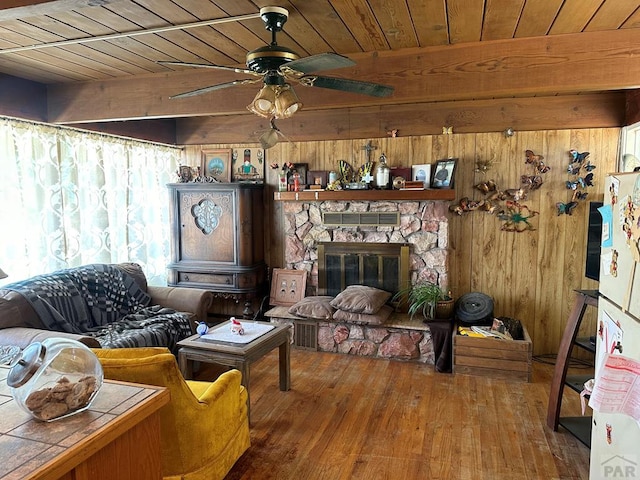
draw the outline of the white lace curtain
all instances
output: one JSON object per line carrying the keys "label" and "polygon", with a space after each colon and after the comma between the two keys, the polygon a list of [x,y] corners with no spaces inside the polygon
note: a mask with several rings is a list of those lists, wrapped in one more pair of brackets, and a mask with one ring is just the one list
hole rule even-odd
{"label": "white lace curtain", "polygon": [[5,118],[0,118],[0,268],[10,276],[1,283],[17,281],[37,274],[90,263],[112,263],[131,261],[141,263],[150,284],[166,285],[166,267],[170,256],[167,182],[175,181],[175,172],[180,162],[182,151],[178,148],[72,129]]}

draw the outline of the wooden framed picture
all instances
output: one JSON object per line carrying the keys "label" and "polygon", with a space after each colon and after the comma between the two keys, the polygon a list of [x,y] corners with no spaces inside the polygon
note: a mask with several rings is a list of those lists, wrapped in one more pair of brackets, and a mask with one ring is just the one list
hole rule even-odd
{"label": "wooden framed picture", "polygon": [[412,176],[411,181],[422,181],[425,188],[429,188],[431,180],[431,164],[420,164],[412,166]]}
{"label": "wooden framed picture", "polygon": [[265,150],[261,148],[238,148],[234,148],[232,154],[232,182],[241,182],[260,183],[264,182],[265,168]]}
{"label": "wooden framed picture", "polygon": [[288,175],[288,183],[290,187],[289,190],[292,190],[293,182],[294,181],[293,177],[293,173],[296,172],[299,174],[299,179],[300,185],[304,186],[308,184],[308,163],[294,163],[293,166]]}
{"label": "wooden framed picture", "polygon": [[454,187],[454,177],[456,164],[458,159],[456,157],[443,160],[438,160],[433,171],[431,182],[431,188],[442,189],[449,189]]}
{"label": "wooden framed picture", "polygon": [[321,171],[309,171],[307,174],[307,181],[310,186],[320,186],[320,188],[324,188],[327,186],[328,172],[323,170]]}
{"label": "wooden framed picture", "polygon": [[301,300],[305,297],[307,274],[306,270],[300,270],[282,269],[274,268],[272,272],[272,276],[270,294],[270,305],[290,306],[293,305]]}
{"label": "wooden framed picture", "polygon": [[231,182],[231,163],[232,149],[202,149],[201,171],[201,175],[205,177],[212,177],[221,182]]}

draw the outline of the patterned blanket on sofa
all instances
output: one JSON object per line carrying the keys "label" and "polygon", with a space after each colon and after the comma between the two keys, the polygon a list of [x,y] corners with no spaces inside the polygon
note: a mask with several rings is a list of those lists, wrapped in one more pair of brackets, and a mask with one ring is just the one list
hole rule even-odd
{"label": "patterned blanket on sofa", "polygon": [[102,346],[107,348],[149,346],[166,346],[173,351],[177,342],[191,334],[190,321],[187,314],[158,306],[149,306],[150,298],[138,285],[131,276],[111,264],[93,264],[37,276],[2,287],[19,292],[29,301],[45,326],[50,330],[95,336]]}

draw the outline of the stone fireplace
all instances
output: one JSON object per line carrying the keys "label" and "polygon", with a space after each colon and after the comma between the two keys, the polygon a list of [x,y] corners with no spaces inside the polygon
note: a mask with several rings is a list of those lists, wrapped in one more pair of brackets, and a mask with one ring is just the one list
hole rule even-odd
{"label": "stone fireplace", "polygon": [[[378,278],[385,290],[392,290],[410,280],[412,284],[420,280],[428,280],[447,287],[448,202],[439,200],[327,201],[284,201],[286,245],[285,256],[286,268],[303,269],[310,273],[307,296],[322,294],[336,295],[336,284],[351,283],[357,278]],[[421,318],[412,318],[401,312],[394,312],[384,325],[362,325],[342,322],[302,319],[288,313],[288,307],[277,306],[265,314],[274,323],[285,323],[292,326],[293,343],[295,347],[321,351],[425,363],[438,365],[446,355],[443,346],[450,335],[447,325],[439,326],[438,345],[434,346],[434,327],[425,324]],[[319,257],[326,261],[327,249],[339,267],[330,279],[319,277]],[[392,275],[397,277],[390,282],[385,277]]]}
{"label": "stone fireplace", "polygon": [[409,277],[412,284],[424,279],[438,284],[445,288],[448,286],[447,268],[448,226],[447,210],[448,201],[406,201],[319,201],[315,202],[285,201],[283,206],[285,230],[285,256],[286,268],[303,269],[310,273],[307,295],[318,295],[318,245],[336,242],[348,244],[359,243],[362,251],[367,251],[367,245],[385,243],[409,245]]}

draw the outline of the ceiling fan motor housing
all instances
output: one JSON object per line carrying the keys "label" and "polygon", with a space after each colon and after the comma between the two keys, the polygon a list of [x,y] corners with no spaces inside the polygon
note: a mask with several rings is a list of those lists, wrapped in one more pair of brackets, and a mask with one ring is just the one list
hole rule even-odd
{"label": "ceiling fan motor housing", "polygon": [[288,17],[288,12],[285,8],[272,6],[260,8],[260,14],[267,30],[272,32],[272,41],[269,45],[255,49],[247,53],[246,58],[246,64],[249,69],[258,73],[263,73],[271,71],[275,71],[284,64],[296,59],[300,58],[296,52],[286,47],[278,45],[275,39],[276,32],[282,31],[283,26]]}
{"label": "ceiling fan motor housing", "polygon": [[263,73],[276,70],[284,64],[300,58],[296,52],[286,47],[278,45],[268,45],[250,51],[246,56],[246,64],[249,69],[258,73]]}

